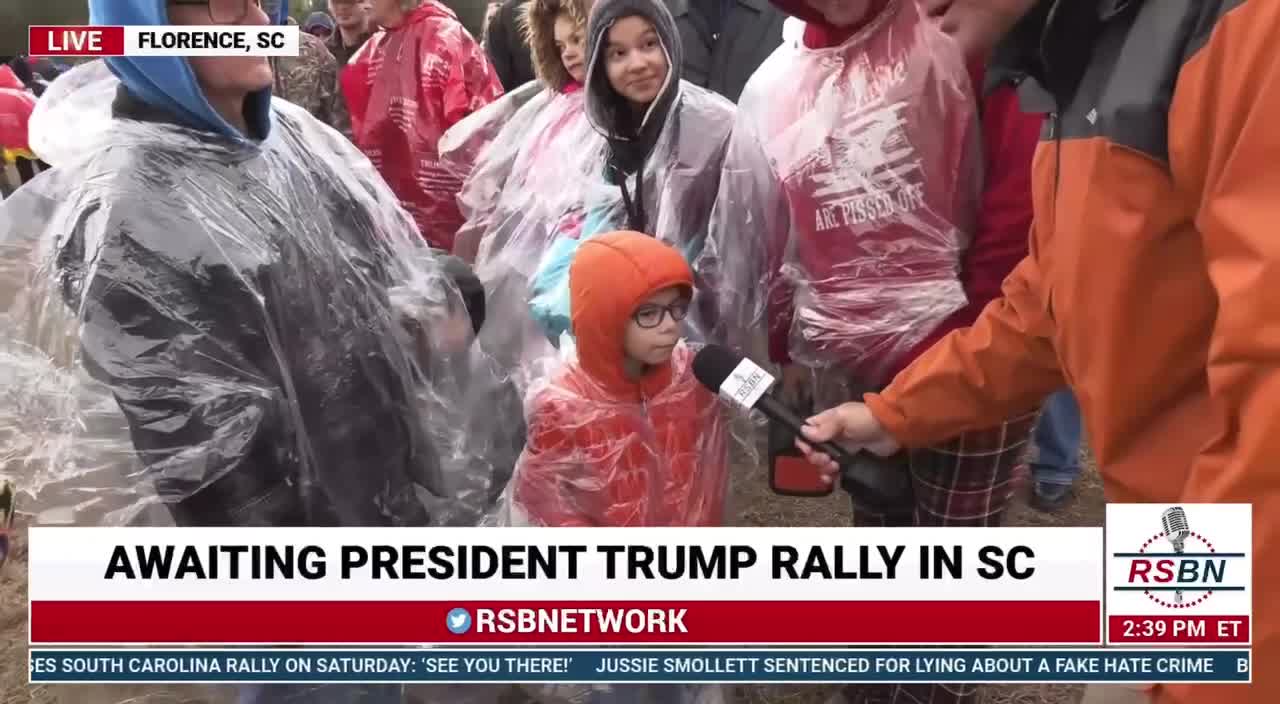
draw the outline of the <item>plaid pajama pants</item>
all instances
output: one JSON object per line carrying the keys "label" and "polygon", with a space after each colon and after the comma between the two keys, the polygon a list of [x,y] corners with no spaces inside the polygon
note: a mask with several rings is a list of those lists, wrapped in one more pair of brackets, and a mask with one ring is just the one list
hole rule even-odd
{"label": "plaid pajama pants", "polygon": [[[896,506],[871,506],[860,504],[858,497],[853,495],[854,525],[859,527],[944,526],[989,527],[999,526],[1014,492],[1013,469],[1023,458],[1036,414],[1032,413],[990,429],[967,433],[940,446],[905,452],[890,460],[912,475],[913,500]],[[852,704],[975,704],[979,698],[979,686],[968,684],[855,684],[844,688],[845,698]]]}
{"label": "plaid pajama pants", "polygon": [[1013,469],[1023,460],[1036,415],[1032,413],[990,429],[968,433],[936,447],[906,451],[885,462],[911,474],[913,491],[912,500],[895,506],[863,504],[856,495],[852,496],[855,527],[991,527],[1001,525],[1004,513],[1014,493]]}
{"label": "plaid pajama pants", "polygon": [[[905,471],[911,474],[913,495],[898,505],[871,505],[861,501],[856,492],[851,492],[854,527],[998,527],[1015,492],[1014,469],[1024,458],[1038,412],[1032,412],[993,428],[967,433],[935,447],[905,451],[894,457],[883,460],[886,471]],[[851,684],[843,690],[849,704],[976,704],[979,698],[979,686],[970,684],[877,684]],[[860,384],[835,369],[813,372],[811,392],[815,407],[823,410],[851,400],[860,400],[864,392],[874,390]]]}

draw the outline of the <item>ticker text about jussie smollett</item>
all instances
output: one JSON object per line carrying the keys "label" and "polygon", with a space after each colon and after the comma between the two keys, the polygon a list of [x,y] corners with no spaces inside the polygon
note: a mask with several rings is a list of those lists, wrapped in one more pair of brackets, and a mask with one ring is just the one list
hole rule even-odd
{"label": "ticker text about jussie smollett", "polygon": [[[316,545],[261,545],[239,544],[202,545],[152,544],[116,545],[105,568],[105,580],[326,579],[335,574],[341,579],[410,580],[536,580],[579,579],[594,571],[607,580],[730,580],[767,575],[774,580],[893,580],[899,577],[929,580],[1000,579],[1026,580],[1036,572],[1036,554],[1029,545],[907,545],[883,543],[867,544],[795,546],[709,545],[501,545],[340,545],[335,552]],[[908,561],[909,549],[917,553]]]}

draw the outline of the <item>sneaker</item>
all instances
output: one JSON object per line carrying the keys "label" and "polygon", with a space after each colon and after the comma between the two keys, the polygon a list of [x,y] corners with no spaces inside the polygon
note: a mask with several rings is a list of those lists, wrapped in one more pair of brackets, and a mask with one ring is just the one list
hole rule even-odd
{"label": "sneaker", "polygon": [[1030,503],[1033,508],[1044,513],[1056,513],[1069,505],[1074,495],[1073,485],[1067,484],[1057,484],[1042,482],[1035,482],[1033,489]]}

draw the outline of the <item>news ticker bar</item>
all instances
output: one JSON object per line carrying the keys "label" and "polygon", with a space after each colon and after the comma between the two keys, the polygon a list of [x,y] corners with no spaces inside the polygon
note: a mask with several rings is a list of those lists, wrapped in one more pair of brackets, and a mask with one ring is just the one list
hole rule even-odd
{"label": "news ticker bar", "polygon": [[420,648],[391,650],[155,650],[150,649],[74,650],[33,649],[30,653],[30,683],[352,683],[731,683],[966,682],[971,683],[1066,682],[1081,683],[1160,682],[1248,683],[1252,672],[1250,650],[1048,650],[1044,649],[852,650],[645,649],[561,650],[453,650]]}

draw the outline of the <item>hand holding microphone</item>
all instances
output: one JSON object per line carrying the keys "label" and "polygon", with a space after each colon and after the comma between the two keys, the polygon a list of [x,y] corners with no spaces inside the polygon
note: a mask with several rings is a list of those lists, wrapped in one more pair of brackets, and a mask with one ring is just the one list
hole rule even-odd
{"label": "hand holding microphone", "polygon": [[[808,443],[796,443],[815,466],[825,470],[828,486],[839,473],[860,492],[881,501],[888,501],[905,496],[911,489],[909,477],[905,471],[887,473],[858,460],[857,456],[833,441],[839,435],[844,439],[857,439],[864,434],[874,442],[867,446],[877,454],[893,454],[897,445],[862,406],[866,419],[846,418],[849,407],[862,404],[848,404],[826,412],[806,421],[778,400],[766,393],[774,384],[774,378],[753,362],[718,345],[708,345],[696,354],[692,365],[694,375],[705,387],[745,409],[758,411],[795,433],[808,437]],[[866,426],[867,418],[875,427]],[[861,432],[862,427],[872,432]]]}
{"label": "hand holding microphone", "polygon": [[808,418],[800,433],[818,448],[797,439],[797,446],[811,463],[833,473],[839,470],[839,463],[828,453],[818,444],[839,441],[865,450],[886,458],[898,452],[900,445],[879,423],[865,404],[851,401]]}

